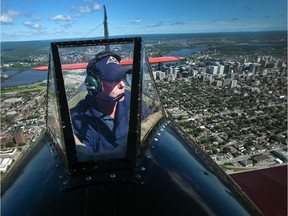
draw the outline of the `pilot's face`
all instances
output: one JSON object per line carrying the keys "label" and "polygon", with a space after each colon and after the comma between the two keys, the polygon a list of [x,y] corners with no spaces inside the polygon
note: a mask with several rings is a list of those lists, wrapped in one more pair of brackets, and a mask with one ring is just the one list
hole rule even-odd
{"label": "pilot's face", "polygon": [[[102,85],[102,92],[99,93],[98,96],[99,97],[107,100],[112,99],[125,92],[125,84],[123,79],[121,79],[117,81],[111,81],[103,80],[101,81]],[[123,101],[124,99],[124,97],[123,97],[118,101]]]}

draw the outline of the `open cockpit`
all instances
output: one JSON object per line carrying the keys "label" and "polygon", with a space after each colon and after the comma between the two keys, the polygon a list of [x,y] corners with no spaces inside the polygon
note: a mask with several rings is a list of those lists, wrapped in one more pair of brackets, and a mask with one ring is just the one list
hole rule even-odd
{"label": "open cockpit", "polygon": [[[163,121],[165,115],[163,111],[153,78],[151,69],[143,47],[142,38],[128,38],[124,39],[119,39],[61,42],[56,42],[51,44],[51,50],[48,73],[47,131],[54,143],[52,152],[57,151],[60,156],[58,163],[63,164],[64,168],[69,175],[75,176],[82,174],[96,175],[98,171],[112,171],[121,170],[129,174],[127,176],[137,176],[138,182],[140,174],[134,173],[139,171],[139,159],[143,154],[147,154],[146,149],[148,143],[156,129]],[[125,74],[125,92],[130,93],[128,112],[127,131],[125,138],[121,142],[114,150],[100,153],[87,151],[85,146],[81,141],[79,137],[75,135],[72,112],[73,108],[82,100],[86,97],[92,96],[87,89],[85,82],[87,75],[86,69],[74,69],[76,68],[63,69],[62,64],[68,65],[80,62],[87,62],[98,54],[108,49],[121,57],[120,64],[130,67],[129,71]],[[88,121],[84,117],[78,121]],[[125,176],[120,180],[125,182]],[[97,128],[101,131],[101,127],[96,125]],[[71,176],[69,176],[69,181],[71,180]]]}

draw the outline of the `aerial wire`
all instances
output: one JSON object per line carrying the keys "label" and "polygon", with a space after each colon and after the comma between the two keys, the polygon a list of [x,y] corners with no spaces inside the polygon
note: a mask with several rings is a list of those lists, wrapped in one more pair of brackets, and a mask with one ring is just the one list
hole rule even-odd
{"label": "aerial wire", "polygon": [[84,38],[93,32],[102,25],[103,25],[101,22],[100,24],[86,34],[80,39],[86,39]]}

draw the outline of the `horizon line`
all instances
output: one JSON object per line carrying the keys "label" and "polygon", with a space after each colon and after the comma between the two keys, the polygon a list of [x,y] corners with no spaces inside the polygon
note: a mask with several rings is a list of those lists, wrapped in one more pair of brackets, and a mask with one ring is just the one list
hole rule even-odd
{"label": "horizon line", "polygon": [[[139,34],[135,34],[115,35],[110,35],[110,38],[125,37],[141,36],[154,35],[170,35],[183,34],[181,35],[188,34],[196,34],[194,35],[201,34],[223,34],[244,33],[252,33],[271,32],[286,32],[287,35],[287,29],[282,29],[284,30],[257,30],[233,31],[229,31],[209,32],[197,32],[175,33],[153,33]],[[95,37],[75,38],[59,38],[47,39],[35,40],[37,39],[31,40],[19,40],[8,41],[10,40],[5,41],[1,41],[1,43],[18,42],[24,42],[49,41],[53,41],[61,40],[59,41],[68,40],[68,41],[75,40],[90,40],[93,38],[97,40],[98,39],[104,39],[104,37],[102,36],[95,36]]]}

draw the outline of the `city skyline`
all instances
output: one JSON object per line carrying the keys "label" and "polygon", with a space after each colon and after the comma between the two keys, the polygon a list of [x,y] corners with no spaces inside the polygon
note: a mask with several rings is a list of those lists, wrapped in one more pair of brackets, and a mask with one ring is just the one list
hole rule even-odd
{"label": "city skyline", "polygon": [[75,1],[59,0],[55,6],[55,2],[28,0],[23,1],[17,0],[11,1],[1,0],[1,41],[23,41],[68,38],[76,38],[99,37],[103,36],[103,5],[106,6],[108,18],[109,32],[110,36],[141,34],[193,33],[219,32],[264,31],[287,30],[287,2],[284,0],[272,0],[262,1],[258,0],[248,1],[232,1],[224,0],[220,3],[206,0],[202,1],[169,1],[169,3],[161,1],[133,1],[129,0],[124,2],[103,0],[98,2],[91,0],[79,0]]}

